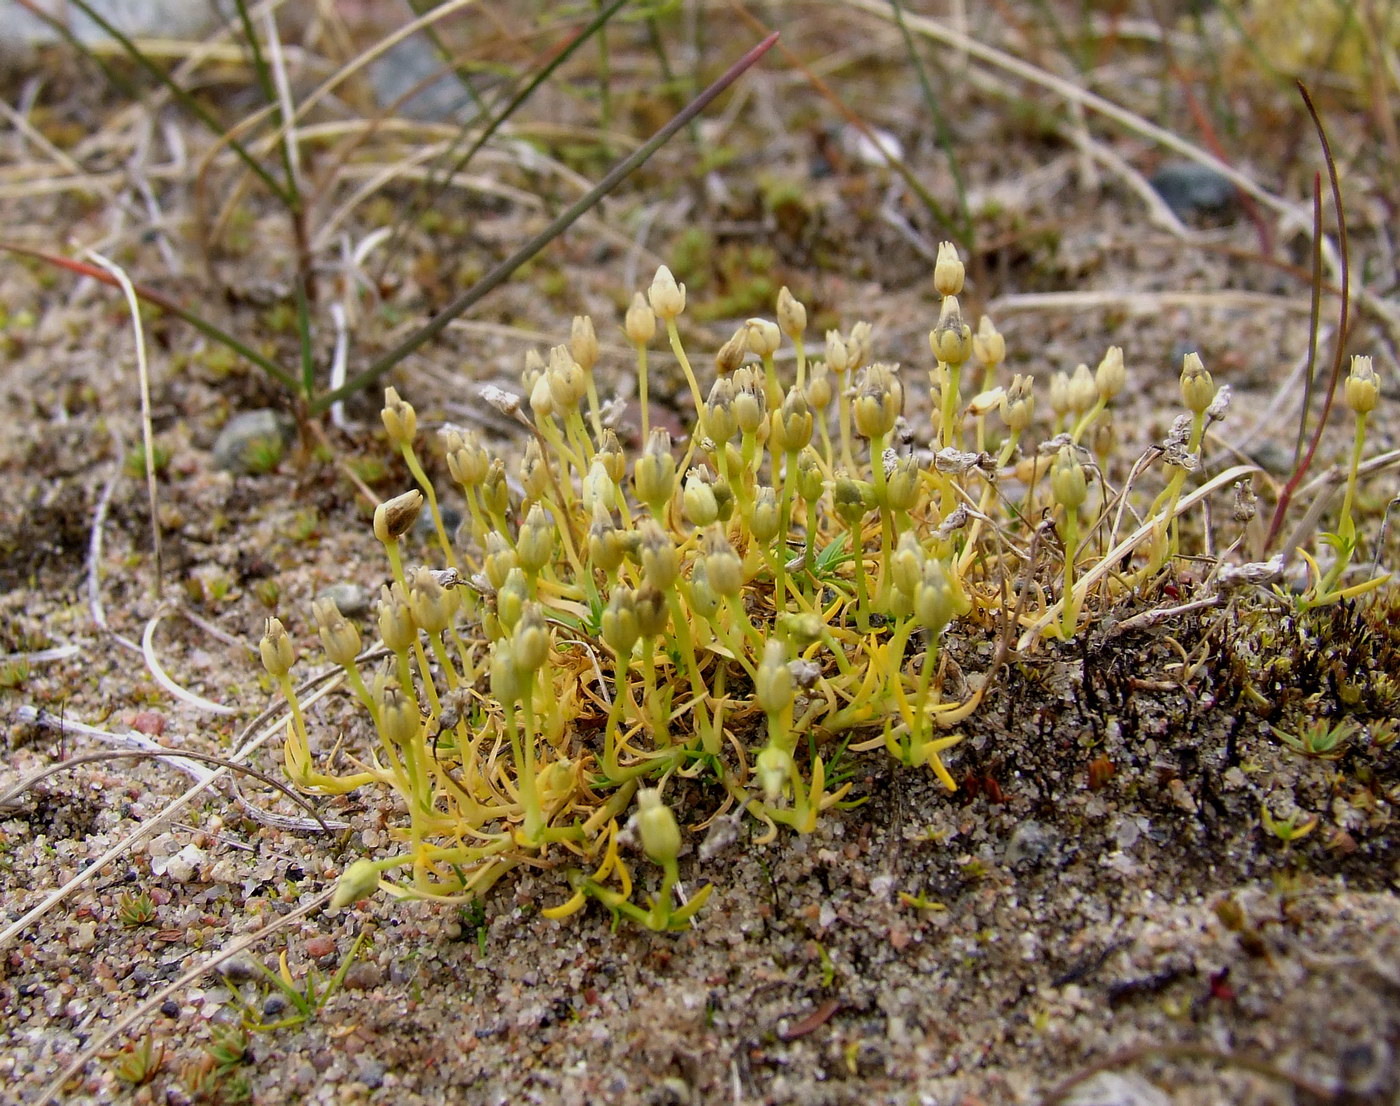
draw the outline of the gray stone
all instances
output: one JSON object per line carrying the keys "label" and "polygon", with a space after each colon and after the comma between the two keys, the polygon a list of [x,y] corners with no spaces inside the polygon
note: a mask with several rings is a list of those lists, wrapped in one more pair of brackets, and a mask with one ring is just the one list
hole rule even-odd
{"label": "gray stone", "polygon": [[[222,23],[218,3],[213,0],[89,0],[89,5],[103,19],[126,35],[181,39],[200,39]],[[16,0],[0,0],[0,55],[16,55],[36,46],[59,41],[61,37],[53,27]],[[35,6],[53,16],[85,45],[100,42],[107,38],[106,32],[75,5],[63,0],[35,0]]]}
{"label": "gray stone", "polygon": [[270,408],[238,413],[228,421],[219,434],[213,448],[214,465],[221,470],[244,474],[266,470],[258,466],[258,457],[265,447],[283,452],[292,443],[295,433],[295,423],[287,416]]}
{"label": "gray stone", "polygon": [[476,99],[426,35],[415,34],[396,44],[370,65],[369,75],[376,101],[397,116],[430,122],[467,123],[478,114]]}
{"label": "gray stone", "polygon": [[339,611],[347,618],[357,618],[367,613],[370,605],[368,590],[354,583],[338,583],[325,588],[317,598],[330,598],[334,600]]}
{"label": "gray stone", "polygon": [[1237,195],[1234,184],[1213,170],[1193,162],[1168,162],[1150,178],[1150,183],[1164,201],[1179,218],[1186,219],[1202,216],[1221,216],[1229,213],[1235,206]]}

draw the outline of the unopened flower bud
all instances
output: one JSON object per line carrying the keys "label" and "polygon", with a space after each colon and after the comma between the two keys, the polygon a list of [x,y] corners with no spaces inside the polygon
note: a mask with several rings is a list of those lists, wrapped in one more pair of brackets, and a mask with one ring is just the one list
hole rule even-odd
{"label": "unopened flower bud", "polygon": [[532,437],[527,439],[520,466],[520,479],[527,501],[532,500],[537,501],[546,497],[551,489],[550,473],[539,438]]}
{"label": "unopened flower bud", "polygon": [[874,488],[871,484],[843,475],[836,478],[833,489],[833,503],[835,511],[839,518],[849,526],[854,527],[859,526],[869,511],[875,504]]}
{"label": "unopened flower bud", "polygon": [[1070,410],[1075,416],[1080,416],[1088,412],[1093,406],[1099,395],[1094,376],[1085,363],[1079,363],[1070,378],[1067,397]]}
{"label": "unopened flower bud", "polygon": [[483,507],[489,515],[500,517],[505,515],[510,505],[510,493],[503,460],[496,458],[489,463],[487,473],[479,490]]}
{"label": "unopened flower bud", "polygon": [[1024,431],[1033,419],[1034,405],[1033,378],[1027,375],[1016,374],[1002,399],[1001,410],[1002,419],[1010,430],[1018,432]]}
{"label": "unopened flower bud", "polygon": [[938,324],[929,334],[929,342],[932,353],[940,362],[951,365],[960,365],[967,361],[973,350],[973,339],[971,330],[962,317],[958,301],[954,295],[944,299]]}
{"label": "unopened flower bud", "polygon": [[695,561],[687,584],[688,608],[692,614],[707,621],[713,621],[723,601],[710,584],[703,557]]}
{"label": "unopened flower bud", "polygon": [[553,520],[540,503],[535,503],[530,509],[517,537],[516,551],[519,565],[531,577],[539,572],[553,560],[556,530]]}
{"label": "unopened flower bud", "polygon": [[1215,388],[1211,374],[1206,370],[1198,353],[1192,352],[1185,355],[1180,380],[1181,392],[1186,408],[1194,414],[1203,414],[1215,398]]}
{"label": "unopened flower bud", "polygon": [[718,521],[718,505],[714,494],[713,483],[706,470],[693,467],[687,475],[682,496],[682,507],[686,519],[699,529]]}
{"label": "unopened flower bud", "polygon": [[332,910],[341,909],[376,892],[380,878],[380,871],[374,862],[366,858],[360,858],[352,863],[341,875],[337,882],[335,890],[329,905]]}
{"label": "unopened flower bud", "polygon": [[483,570],[492,588],[498,591],[503,587],[511,569],[518,567],[519,563],[515,550],[509,544],[503,535],[495,531],[489,531],[486,536],[486,545]]}
{"label": "unopened flower bud", "polygon": [[624,331],[629,341],[636,346],[646,346],[654,337],[656,330],[656,317],[646,299],[641,292],[636,292],[625,315]]}
{"label": "unopened flower bud", "polygon": [[794,696],[792,676],[788,666],[788,648],[782,640],[769,639],[765,646],[763,656],[756,672],[754,687],[756,702],[765,713],[772,715],[781,712],[792,704]]}
{"label": "unopened flower bud", "polygon": [[599,345],[594,325],[590,315],[574,316],[572,321],[569,351],[573,359],[585,373],[589,373],[597,363],[599,355]]}
{"label": "unopened flower bud", "polygon": [[513,631],[523,614],[525,604],[529,601],[529,587],[527,579],[521,568],[515,567],[508,572],[504,585],[498,590],[496,597],[496,612],[499,623],[505,631]]}
{"label": "unopened flower bud", "polygon": [[1052,374],[1049,389],[1049,400],[1052,412],[1057,420],[1061,420],[1070,412],[1070,377],[1062,371],[1057,371]]}
{"label": "unopened flower bud", "polygon": [[857,433],[868,439],[882,439],[892,431],[900,414],[902,390],[898,389],[892,367],[883,363],[871,364],[862,375],[852,407],[852,417]]}
{"label": "unopened flower bud", "polygon": [[743,582],[743,569],[742,562],[730,543],[721,526],[713,526],[706,531],[702,547],[706,574],[711,587],[721,597],[733,597],[739,595]]}
{"label": "unopened flower bud", "polygon": [[966,270],[952,242],[941,242],[938,247],[934,271],[934,285],[939,294],[944,297],[960,295],[963,287]]}
{"label": "unopened flower bud", "polygon": [[819,412],[825,412],[829,407],[835,395],[830,372],[826,363],[818,361],[809,365],[809,373],[804,393],[809,406]]}
{"label": "unopened flower bud", "polygon": [[411,447],[416,434],[417,422],[416,413],[412,405],[401,399],[394,387],[386,387],[385,392],[385,403],[380,415],[390,442],[398,448]]}
{"label": "unopened flower bud", "polygon": [[743,363],[748,352],[747,330],[742,326],[720,346],[715,355],[714,361],[717,378],[721,379],[734,373]]}
{"label": "unopened flower bud", "polygon": [[751,352],[763,358],[771,357],[777,350],[781,342],[781,334],[779,326],[772,321],[760,318],[749,318],[744,325],[747,349]]}
{"label": "unopened flower bud", "polygon": [[625,558],[626,546],[622,534],[613,521],[611,512],[600,505],[595,505],[593,518],[588,537],[588,557],[593,566],[608,574],[616,572]]}
{"label": "unopened flower bud", "polygon": [[465,488],[476,488],[485,477],[490,459],[474,431],[469,428],[446,427],[442,433],[449,471],[454,480]]}
{"label": "unopened flower bud", "polygon": [[890,510],[907,512],[911,510],[917,501],[920,480],[918,465],[912,456],[899,457],[886,476],[886,505]]}
{"label": "unopened flower bud", "polygon": [[535,601],[527,601],[523,606],[521,616],[512,633],[512,649],[515,662],[523,674],[533,674],[543,666],[549,655],[550,634],[539,603]]}
{"label": "unopened flower bud", "polygon": [[658,269],[648,292],[648,300],[655,315],[663,321],[673,320],[684,311],[686,299],[684,285],[677,282],[668,267],[662,265]]}
{"label": "unopened flower bud", "polygon": [[265,631],[259,643],[259,650],[263,666],[269,674],[279,679],[285,676],[296,661],[296,651],[285,628],[279,619],[271,617],[265,620]]}
{"label": "unopened flower bud", "polygon": [[640,627],[637,615],[635,595],[632,589],[623,587],[615,590],[601,616],[600,627],[603,641],[617,656],[627,658],[640,637]]}
{"label": "unopened flower bud", "polygon": [[754,434],[765,420],[767,411],[766,395],[761,382],[756,382],[746,369],[735,374],[736,388],[733,410],[740,431],[746,434]]}
{"label": "unopened flower bud", "polygon": [[420,491],[414,489],[379,504],[374,513],[373,527],[376,538],[386,545],[397,540],[410,530],[422,508],[424,497]]}
{"label": "unopened flower bud", "polygon": [[529,402],[531,409],[537,420],[546,420],[553,417],[557,408],[550,385],[548,372],[535,377],[529,395]]}
{"label": "unopened flower bud", "polygon": [[638,811],[636,824],[643,851],[652,862],[661,865],[673,864],[679,854],[681,846],[681,833],[676,819],[670,808],[663,803],[660,788],[642,788],[637,792]]}
{"label": "unopened flower bud", "polygon": [[397,687],[387,686],[380,697],[379,710],[379,732],[391,745],[402,746],[408,744],[418,737],[421,726],[421,719],[415,704]]}
{"label": "unopened flower bud", "polygon": [[805,306],[794,298],[787,286],[783,286],[778,294],[776,311],[778,324],[784,333],[794,339],[800,339],[805,331],[807,323],[807,314]]}
{"label": "unopened flower bud", "polygon": [[1121,392],[1126,384],[1126,370],[1121,347],[1111,345],[1095,371],[1095,383],[1098,397],[1106,401],[1110,400]]}
{"label": "unopened flower bud", "polygon": [[521,699],[524,688],[524,679],[515,661],[512,640],[502,639],[493,643],[491,650],[490,673],[490,683],[491,693],[498,703],[505,705],[512,705]]}
{"label": "unopened flower bud", "polygon": [[891,577],[897,590],[913,598],[921,582],[924,559],[923,551],[913,531],[905,531],[900,538],[891,560]]}
{"label": "unopened flower bud", "polygon": [[346,668],[354,663],[362,645],[360,633],[356,627],[346,619],[340,611],[333,597],[325,596],[312,602],[313,616],[318,626],[318,632],[327,657],[334,663]]}
{"label": "unopened flower bud", "polygon": [[633,476],[633,485],[639,500],[647,505],[657,515],[662,514],[674,491],[676,479],[676,464],[671,452],[672,444],[669,432],[663,428],[655,428],[651,432],[643,453],[634,463]]}
{"label": "unopened flower bud", "polygon": [[1087,478],[1074,446],[1064,445],[1059,450],[1051,470],[1051,488],[1053,499],[1070,511],[1075,511],[1082,505],[1087,497]]}
{"label": "unopened flower bud", "polygon": [[1369,414],[1378,405],[1379,393],[1379,379],[1373,367],[1373,359],[1369,356],[1356,355],[1352,359],[1349,373],[1344,382],[1344,396],[1347,406],[1355,413],[1359,415]]}
{"label": "unopened flower bud", "polygon": [[377,622],[381,638],[385,646],[397,654],[408,650],[416,640],[417,626],[410,606],[401,586],[397,582],[390,586],[383,586],[377,612]]}
{"label": "unopened flower bud", "polygon": [[639,628],[644,637],[654,638],[665,633],[669,623],[669,609],[665,595],[653,585],[646,584],[636,593],[636,611]]}
{"label": "unopened flower bud", "polygon": [[869,321],[859,321],[852,326],[846,342],[848,354],[847,371],[854,372],[870,363],[872,355],[872,343],[873,329]]}
{"label": "unopened flower bud", "polygon": [[913,606],[915,618],[924,629],[937,635],[956,617],[969,609],[970,603],[945,562],[938,558],[930,558],[924,563],[920,584],[915,594]]}
{"label": "unopened flower bud", "polygon": [[766,801],[770,803],[778,801],[786,788],[794,768],[792,757],[787,751],[779,746],[770,745],[761,750],[755,762],[755,774]]}
{"label": "unopened flower bud", "polygon": [[1005,338],[996,328],[989,316],[984,314],[980,318],[978,327],[973,337],[973,353],[981,363],[989,368],[994,368],[1004,362],[1006,350]]}
{"label": "unopened flower bud", "polygon": [[626,457],[615,432],[610,428],[604,431],[603,440],[594,459],[601,461],[613,483],[617,485],[621,485],[626,469]]}
{"label": "unopened flower bud", "polygon": [[720,448],[735,435],[738,429],[738,423],[734,412],[735,388],[732,377],[722,376],[717,379],[712,387],[701,419],[705,434]]}
{"label": "unopened flower bud", "polygon": [[555,407],[561,414],[577,408],[587,391],[587,378],[585,370],[572,354],[568,346],[559,345],[552,348],[546,377]]}
{"label": "unopened flower bud", "polygon": [[796,470],[797,480],[796,486],[797,494],[807,503],[815,503],[821,498],[824,488],[824,478],[819,457],[814,450],[807,448],[798,455]]}
{"label": "unopened flower bud", "polygon": [[848,347],[838,330],[827,330],[825,348],[826,363],[831,371],[839,376],[847,372],[849,365]]}
{"label": "unopened flower bud", "polygon": [[646,519],[641,524],[640,560],[645,583],[663,592],[671,587],[679,573],[679,554],[673,541],[666,531],[654,520]]}
{"label": "unopened flower bud", "polygon": [[814,420],[803,392],[794,385],[789,390],[783,401],[781,408],[773,413],[770,419],[770,448],[775,451],[790,454],[797,453],[811,441]]}
{"label": "unopened flower bud", "polygon": [[775,489],[771,487],[760,487],[756,489],[749,521],[749,533],[760,546],[769,546],[778,535],[781,522],[781,514]]}
{"label": "unopened flower bud", "polygon": [[458,593],[453,589],[443,587],[434,573],[425,566],[420,566],[413,578],[410,588],[409,603],[415,622],[430,635],[440,634],[450,625],[458,605]]}

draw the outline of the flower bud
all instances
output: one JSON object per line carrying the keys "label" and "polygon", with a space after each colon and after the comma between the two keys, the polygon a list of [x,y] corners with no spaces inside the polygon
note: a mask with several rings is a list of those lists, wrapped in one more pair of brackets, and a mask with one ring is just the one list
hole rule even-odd
{"label": "flower bud", "polygon": [[676,479],[676,464],[671,452],[672,444],[669,432],[663,428],[655,428],[651,432],[643,453],[635,462],[633,472],[633,486],[639,500],[644,503],[657,515],[662,514],[674,491]]}
{"label": "flower bud", "polygon": [[527,500],[539,500],[548,496],[551,488],[550,473],[539,438],[531,437],[526,440],[520,467],[521,484]]}
{"label": "flower bud", "polygon": [[847,370],[853,373],[871,362],[872,353],[872,325],[866,321],[860,321],[853,325],[846,342],[848,354]]}
{"label": "flower bud", "polygon": [[1181,395],[1187,409],[1197,415],[1203,414],[1215,398],[1215,388],[1211,374],[1206,370],[1198,353],[1192,352],[1185,355],[1180,380]]}
{"label": "flower bud", "polygon": [[591,564],[609,575],[616,572],[625,558],[626,546],[621,532],[614,523],[611,512],[600,505],[595,505],[588,537],[588,556]]}
{"label": "flower bud", "polygon": [[781,344],[781,334],[779,326],[772,321],[759,318],[749,318],[744,325],[746,345],[749,351],[763,358],[772,357]]}
{"label": "flower bud", "polygon": [[410,585],[409,604],[415,622],[430,635],[440,634],[448,628],[457,609],[458,595],[455,590],[443,587],[434,572],[425,566],[419,566]]}
{"label": "flower bud", "polygon": [[902,389],[898,387],[892,367],[883,363],[871,364],[862,375],[852,407],[852,416],[857,433],[868,439],[882,439],[893,430],[902,407]]}
{"label": "flower bud", "polygon": [[416,639],[418,627],[414,620],[411,608],[400,584],[396,582],[391,586],[383,586],[377,613],[377,622],[381,638],[385,646],[395,653],[403,653],[411,647]]}
{"label": "flower bud", "polygon": [[735,435],[738,429],[738,423],[734,412],[735,386],[731,376],[722,376],[717,379],[712,387],[701,419],[705,434],[720,448]]}
{"label": "flower bud", "polygon": [[754,434],[765,420],[767,408],[765,392],[761,382],[755,381],[749,370],[742,370],[734,374],[736,389],[733,409],[739,430],[745,434]]}
{"label": "flower bud", "polygon": [[714,483],[713,488],[717,510],[717,522],[726,523],[732,518],[736,502],[735,492],[727,481],[719,480]]}
{"label": "flower bud", "polygon": [[661,865],[673,864],[681,848],[680,830],[673,812],[662,802],[660,788],[642,788],[637,793],[638,811],[636,824],[643,851],[652,862]]}
{"label": "flower bud", "polygon": [[543,666],[549,656],[550,634],[539,603],[533,600],[524,603],[521,616],[512,633],[512,655],[522,674],[533,674]]}
{"label": "flower bud", "polygon": [[500,639],[491,646],[490,677],[491,693],[498,703],[509,707],[521,699],[524,688],[524,680],[515,662],[512,645],[510,639]]}
{"label": "flower bud", "polygon": [[510,508],[510,494],[503,461],[497,457],[489,463],[487,473],[479,490],[483,508],[489,515],[499,517],[504,516]]}
{"label": "flower bud", "polygon": [[646,584],[636,593],[636,612],[639,629],[644,637],[653,638],[665,633],[669,623],[669,608],[664,594],[654,586]]}
{"label": "flower bud", "polygon": [[279,619],[272,617],[265,619],[265,631],[259,643],[259,650],[263,666],[269,674],[279,679],[287,674],[296,661],[296,651],[285,628]]}
{"label": "flower bud", "polygon": [[755,774],[767,802],[772,803],[777,801],[782,795],[794,770],[793,758],[786,750],[778,746],[770,745],[761,750],[755,762]]}
{"label": "flower bud", "polygon": [[492,588],[498,591],[504,586],[509,572],[519,565],[517,554],[503,535],[496,531],[489,531],[486,536],[486,548],[483,563],[483,570]]}
{"label": "flower bud", "polygon": [[769,546],[777,536],[781,525],[781,514],[775,489],[771,487],[757,487],[749,521],[749,534],[761,546]]}
{"label": "flower bud", "polygon": [[849,526],[854,528],[860,525],[868,512],[875,504],[874,487],[867,482],[856,480],[848,476],[842,475],[836,478],[833,489],[833,506],[838,517]]}
{"label": "flower bud", "polygon": [[963,287],[965,275],[964,266],[953,243],[949,242],[941,242],[938,247],[934,270],[934,285],[939,294],[944,297],[960,295]]}
{"label": "flower bud", "polygon": [[585,374],[589,373],[597,363],[599,355],[599,345],[594,325],[590,315],[574,316],[572,321],[569,351],[574,361],[578,364]]}
{"label": "flower bud", "polygon": [[723,601],[710,584],[703,557],[695,561],[688,583],[688,607],[691,614],[707,621],[713,621]]}
{"label": "flower bud", "polygon": [[849,359],[848,348],[838,330],[827,330],[826,337],[825,350],[826,362],[830,370],[839,376],[847,372],[849,365]]}
{"label": "flower bud", "polygon": [[625,316],[624,331],[629,341],[635,346],[642,347],[650,343],[656,333],[656,317],[646,299],[641,292],[635,292]]}
{"label": "flower bud", "polygon": [[397,540],[411,528],[422,508],[424,497],[420,491],[414,489],[379,504],[375,509],[373,527],[376,538],[386,545]]}
{"label": "flower bud", "polygon": [[685,311],[685,285],[677,283],[668,267],[662,265],[658,269],[648,292],[648,300],[652,310],[659,319],[669,322]]}
{"label": "flower bud", "polygon": [[905,456],[897,459],[886,477],[886,505],[890,510],[907,512],[911,510],[917,501],[920,481],[918,465],[912,456]]}
{"label": "flower bud", "polygon": [[826,363],[818,361],[810,364],[804,395],[810,407],[820,412],[825,412],[829,407],[835,395],[831,374]]}
{"label": "flower bud", "polygon": [[504,631],[513,631],[523,614],[525,604],[529,598],[529,588],[525,573],[517,567],[510,570],[502,587],[497,593],[496,600],[497,618]]}
{"label": "flower bud", "polygon": [[1070,511],[1075,511],[1082,505],[1087,497],[1087,478],[1074,446],[1064,445],[1059,450],[1051,470],[1051,488],[1053,499]]}
{"label": "flower bud", "polygon": [[713,483],[707,471],[699,468],[692,468],[687,475],[682,496],[682,508],[686,519],[699,529],[718,521],[718,506],[714,492]]}
{"label": "flower bud", "polygon": [[1069,380],[1067,397],[1070,410],[1075,416],[1082,416],[1092,408],[1099,395],[1094,376],[1086,364],[1080,363],[1076,367]]}
{"label": "flower bud", "polygon": [[535,503],[530,509],[517,537],[516,552],[519,565],[530,577],[537,574],[553,560],[556,531],[553,520],[540,503]]}
{"label": "flower bud", "polygon": [[594,459],[601,461],[614,485],[620,485],[624,477],[626,469],[626,456],[614,431],[610,428],[604,430],[603,440]]}
{"label": "flower bud", "polygon": [[770,448],[778,452],[794,454],[809,444],[812,436],[814,420],[803,392],[794,385],[788,391],[779,410],[774,412],[770,419]]}
{"label": "flower bud", "polygon": [[535,377],[531,386],[529,394],[529,402],[532,412],[537,420],[546,420],[552,418],[556,412],[557,407],[547,373],[543,373]]}
{"label": "flower bud", "polygon": [[346,668],[354,663],[362,645],[359,630],[342,615],[333,597],[327,596],[312,601],[313,616],[318,626],[318,632],[327,657],[334,663]]}
{"label": "flower bud", "polygon": [[585,370],[572,355],[568,346],[559,345],[552,348],[546,378],[555,407],[561,413],[576,409],[587,391],[587,376]]}
{"label": "flower bud", "polygon": [[469,428],[445,427],[441,432],[449,471],[454,480],[465,488],[473,488],[479,485],[485,477],[489,459],[475,432]]}
{"label": "flower bud", "polygon": [[778,294],[776,310],[778,324],[783,333],[794,339],[800,339],[805,331],[807,323],[807,314],[805,306],[794,298],[787,286],[783,286]]}
{"label": "flower bud", "polygon": [[1095,383],[1098,396],[1106,402],[1110,400],[1122,391],[1126,383],[1126,371],[1121,347],[1110,346],[1097,368],[1095,374]]}
{"label": "flower bud", "polygon": [[900,538],[891,560],[891,578],[897,590],[911,597],[915,595],[922,580],[924,553],[913,531],[905,531]]}
{"label": "flower bud", "polygon": [[421,727],[421,718],[415,705],[398,687],[388,686],[381,693],[379,707],[379,732],[387,741],[396,746],[403,746],[415,740],[419,735]]}
{"label": "flower bud", "polygon": [[1004,394],[1001,404],[1001,417],[1009,429],[1015,432],[1023,432],[1032,421],[1034,408],[1033,378],[1028,375],[1016,374],[1011,384]]}
{"label": "flower bud", "polygon": [[948,296],[943,302],[937,326],[929,333],[929,342],[932,353],[940,362],[951,365],[961,365],[971,356],[973,348],[972,331],[962,317],[956,296]]}
{"label": "flower bud", "polygon": [[743,569],[742,562],[730,543],[721,526],[712,526],[706,530],[702,546],[706,575],[710,585],[717,594],[723,597],[733,597],[739,595],[743,582]]}
{"label": "flower bud", "polygon": [[601,616],[600,631],[604,643],[620,657],[629,657],[640,636],[640,626],[637,615],[635,595],[631,589],[623,587],[615,590]]}
{"label": "flower bud", "polygon": [[1352,358],[1349,373],[1344,382],[1344,398],[1348,408],[1358,415],[1369,414],[1378,405],[1379,393],[1379,378],[1373,367],[1372,357],[1357,355]]}
{"label": "flower bud", "polygon": [[1057,371],[1052,374],[1049,389],[1049,400],[1052,412],[1057,420],[1061,420],[1070,412],[1070,377],[1062,371]]}
{"label": "flower bud", "polygon": [[641,566],[645,583],[663,592],[672,586],[679,572],[679,555],[674,543],[665,530],[654,520],[646,519],[641,523],[640,530],[641,537],[640,548]]}
{"label": "flower bud", "polygon": [[924,563],[920,584],[914,596],[914,616],[924,629],[935,635],[941,632],[955,617],[966,612],[971,607],[967,597],[943,560],[938,558],[930,558]]}
{"label": "flower bud", "polygon": [[791,705],[794,697],[792,674],[788,666],[788,648],[782,640],[769,639],[765,645],[763,656],[756,672],[754,687],[756,702],[765,713],[771,715],[777,714]]}
{"label": "flower bud", "polygon": [[806,448],[799,454],[796,467],[796,489],[799,496],[808,503],[814,503],[821,499],[824,489],[824,477],[818,455],[810,448]]}
{"label": "flower bud", "polygon": [[989,316],[984,314],[980,318],[977,330],[973,337],[973,351],[978,360],[989,369],[999,365],[1005,360],[1006,346],[1005,338],[996,328]]}
{"label": "flower bud", "polygon": [[386,387],[385,392],[385,403],[380,415],[390,442],[398,448],[410,447],[416,434],[417,422],[416,413],[413,407],[401,398],[393,387]]}
{"label": "flower bud", "polygon": [[367,858],[360,858],[347,867],[338,880],[329,906],[331,910],[341,909],[374,893],[377,889],[380,878],[379,869],[375,863]]}

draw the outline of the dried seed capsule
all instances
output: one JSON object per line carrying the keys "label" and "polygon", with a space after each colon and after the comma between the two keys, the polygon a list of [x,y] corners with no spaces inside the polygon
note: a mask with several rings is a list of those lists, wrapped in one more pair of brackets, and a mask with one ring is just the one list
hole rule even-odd
{"label": "dried seed capsule", "polygon": [[410,529],[417,518],[424,501],[423,493],[414,489],[379,504],[376,508],[374,516],[373,527],[376,538],[386,545],[398,539]]}

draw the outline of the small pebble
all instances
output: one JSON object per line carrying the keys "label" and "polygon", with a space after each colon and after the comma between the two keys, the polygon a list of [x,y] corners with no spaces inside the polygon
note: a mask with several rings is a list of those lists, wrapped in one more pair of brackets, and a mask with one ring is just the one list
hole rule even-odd
{"label": "small pebble", "polygon": [[161,1014],[168,1018],[177,1018],[180,1012],[180,1005],[175,999],[166,999],[161,1005],[160,1010]]}
{"label": "small pebble", "polygon": [[1169,162],[1151,177],[1149,183],[1178,217],[1184,219],[1200,216],[1216,216],[1227,214],[1235,204],[1237,196],[1235,187],[1230,181],[1213,170],[1192,162]]}
{"label": "small pebble", "polygon": [[382,969],[376,964],[363,961],[356,961],[347,971],[344,980],[345,987],[354,990],[364,990],[378,987],[383,979]]}
{"label": "small pebble", "polygon": [[293,423],[279,412],[268,408],[240,413],[230,418],[218,436],[213,448],[213,464],[221,470],[244,474],[253,473],[267,456],[277,456],[291,444],[295,431]]}
{"label": "small pebble", "polygon": [[325,934],[308,939],[305,943],[305,950],[308,956],[318,960],[335,952],[335,940]]}
{"label": "small pebble", "polygon": [[73,949],[90,949],[95,943],[96,925],[91,922],[80,923],[71,942]]}
{"label": "small pebble", "polygon": [[354,583],[338,583],[321,590],[318,598],[329,598],[334,600],[338,610],[347,618],[354,618],[365,614],[369,609],[370,604],[368,590]]}
{"label": "small pebble", "polygon": [[1053,828],[1032,820],[1026,820],[1017,826],[1006,846],[1002,862],[1011,869],[1039,867],[1051,856],[1059,842],[1060,834]]}

